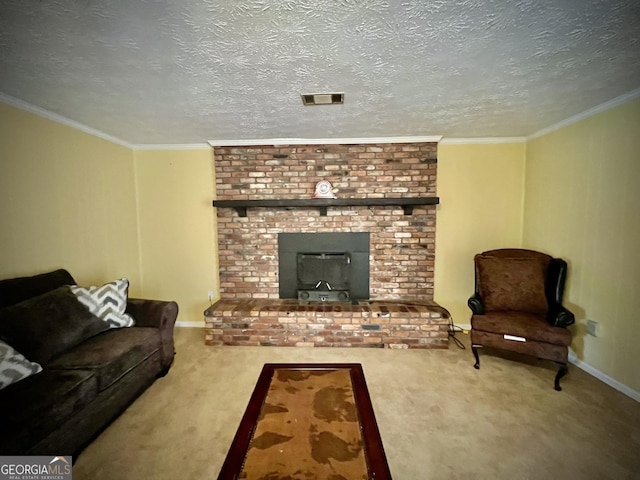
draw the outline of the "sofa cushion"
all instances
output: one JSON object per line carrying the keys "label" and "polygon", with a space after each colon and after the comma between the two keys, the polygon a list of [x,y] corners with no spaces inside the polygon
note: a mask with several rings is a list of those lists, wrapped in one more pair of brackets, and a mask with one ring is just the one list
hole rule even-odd
{"label": "sofa cushion", "polygon": [[[160,350],[160,336],[157,329],[145,327],[134,327],[129,329],[110,330],[88,340],[56,358],[47,367],[53,369],[76,369],[91,370],[95,373],[98,383],[98,388],[100,392],[108,388],[129,372],[155,353]],[[158,353],[158,363],[160,358]]]}
{"label": "sofa cushion", "polygon": [[30,360],[45,365],[52,357],[69,349],[89,338],[108,329],[108,325],[89,312],[85,306],[81,304],[71,292],[68,286],[63,286],[54,290],[12,306],[0,309],[0,337]]}
{"label": "sofa cushion", "polygon": [[480,296],[486,311],[518,311],[545,314],[548,310],[548,305],[545,294],[545,264],[537,258],[518,258],[477,255],[475,259],[477,270]]}
{"label": "sofa cushion", "polygon": [[93,314],[100,318],[108,324],[110,328],[114,328],[129,327],[134,325],[134,320],[130,315],[125,313],[127,304],[129,280],[125,278],[117,280],[98,287],[94,286],[88,287],[71,286],[71,291],[75,294],[79,301],[85,305]]}
{"label": "sofa cushion", "polygon": [[38,296],[64,285],[68,285],[75,284],[75,281],[69,272],[62,269],[50,272],[26,277],[22,277],[0,280],[0,307],[4,307],[16,304],[26,300],[32,297]]}
{"label": "sofa cushion", "polygon": [[541,315],[516,312],[490,312],[483,315],[473,315],[471,319],[471,325],[473,330],[481,331],[503,335],[508,335],[525,338],[528,341],[533,341],[565,346],[570,346],[572,339],[571,332],[565,328],[552,326]]}
{"label": "sofa cushion", "polygon": [[4,388],[41,371],[42,367],[38,364],[30,361],[8,344],[0,340],[0,389]]}
{"label": "sofa cushion", "polygon": [[5,454],[23,454],[33,444],[33,439],[42,438],[60,426],[70,417],[94,400],[97,393],[97,382],[92,372],[83,370],[55,371],[45,369],[42,373],[27,378],[0,391],[0,409],[3,413],[0,417],[0,450]]}

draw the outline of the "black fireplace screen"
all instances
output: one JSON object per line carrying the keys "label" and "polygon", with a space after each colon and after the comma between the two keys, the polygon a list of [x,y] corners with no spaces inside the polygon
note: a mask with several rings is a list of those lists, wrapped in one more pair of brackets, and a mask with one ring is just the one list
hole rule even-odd
{"label": "black fireplace screen", "polygon": [[297,298],[301,300],[342,301],[353,299],[369,299],[369,233],[341,233],[283,233],[278,235],[279,267],[279,284],[280,298]]}
{"label": "black fireplace screen", "polygon": [[316,296],[321,300],[348,300],[350,296],[351,258],[348,253],[297,253],[297,279],[298,299],[311,299]]}

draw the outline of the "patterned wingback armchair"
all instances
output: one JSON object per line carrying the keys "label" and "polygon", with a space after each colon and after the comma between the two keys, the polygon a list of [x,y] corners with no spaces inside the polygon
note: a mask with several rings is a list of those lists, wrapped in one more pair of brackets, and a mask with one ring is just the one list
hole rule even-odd
{"label": "patterned wingback armchair", "polygon": [[561,391],[559,380],[568,372],[568,348],[572,340],[572,334],[566,327],[574,323],[574,315],[561,305],[568,266],[564,260],[531,250],[521,249],[499,249],[484,252],[475,256],[475,293],[467,302],[472,311],[471,326],[471,338],[472,350],[476,361],[474,367],[480,369],[478,349],[484,346],[517,352],[556,362],[560,367],[555,379],[554,388]]}

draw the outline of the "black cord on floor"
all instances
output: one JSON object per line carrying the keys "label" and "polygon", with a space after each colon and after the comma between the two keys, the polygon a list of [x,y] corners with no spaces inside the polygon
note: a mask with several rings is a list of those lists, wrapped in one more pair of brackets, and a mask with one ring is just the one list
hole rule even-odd
{"label": "black cord on floor", "polygon": [[464,344],[456,337],[456,331],[461,331],[463,333],[464,329],[454,324],[453,319],[451,315],[449,315],[450,322],[449,325],[449,336],[456,344],[459,348],[464,349],[466,348]]}

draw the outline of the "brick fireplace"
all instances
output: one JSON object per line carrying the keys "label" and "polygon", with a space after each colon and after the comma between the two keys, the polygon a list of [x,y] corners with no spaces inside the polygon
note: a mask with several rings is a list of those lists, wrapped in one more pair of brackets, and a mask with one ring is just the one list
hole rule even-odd
{"label": "brick fireplace", "polygon": [[[324,210],[311,207],[263,206],[244,210],[217,207],[217,213],[221,300],[205,311],[206,344],[250,345],[369,346],[446,348],[448,341],[448,314],[433,301],[433,272],[435,249],[436,205],[419,205],[408,210],[392,205],[367,205],[366,201],[358,205],[330,206]],[[435,197],[437,176],[437,143],[403,143],[399,144],[235,146],[214,149],[217,201],[236,201],[312,199],[318,180],[329,180],[338,199],[401,199]],[[281,298],[279,290],[278,234],[325,233],[330,232],[364,232],[369,236],[369,298],[350,302],[309,302]]]}

